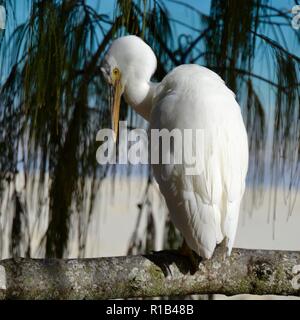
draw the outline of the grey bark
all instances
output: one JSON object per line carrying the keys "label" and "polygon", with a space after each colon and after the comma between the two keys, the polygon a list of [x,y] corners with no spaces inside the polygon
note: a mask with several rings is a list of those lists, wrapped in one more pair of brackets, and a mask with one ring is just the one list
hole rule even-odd
{"label": "grey bark", "polygon": [[133,256],[87,259],[76,259],[68,260],[48,259],[40,260],[20,258],[0,261],[0,299],[98,299],[184,295],[195,294],[219,294],[232,295],[245,293],[252,294],[268,294],[300,296],[300,252],[234,249],[230,257],[224,259],[221,250],[217,251],[211,260],[201,262],[198,271],[192,275],[188,260],[177,253],[172,251],[163,251],[141,256]]}

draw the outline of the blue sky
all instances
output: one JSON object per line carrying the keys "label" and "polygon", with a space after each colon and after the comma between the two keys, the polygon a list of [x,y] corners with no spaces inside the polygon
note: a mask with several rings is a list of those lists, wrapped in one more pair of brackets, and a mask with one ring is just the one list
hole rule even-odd
{"label": "blue sky", "polygon": [[[212,0],[160,0],[167,8],[172,19],[177,20],[190,25],[197,29],[203,29],[198,15],[187,8],[179,4],[179,2],[188,4],[190,6],[194,7],[205,14],[209,14],[211,1]],[[100,13],[105,14],[112,18],[114,16],[115,2],[114,0],[85,0]],[[283,34],[289,50],[293,52],[295,55],[299,55],[299,45],[296,41],[292,27],[290,25],[283,27]],[[25,0],[16,0],[16,10],[17,24],[25,21],[28,16],[30,8],[28,4],[31,1]],[[267,65],[266,61],[257,55],[255,63],[255,72],[262,76],[269,77],[268,73],[270,70]],[[174,34],[176,40],[178,35],[185,34],[195,38],[197,37],[199,33],[183,26],[177,23],[173,22]],[[272,0],[271,5],[284,11],[290,11],[295,4],[294,0]],[[267,86],[260,82],[260,89],[265,101],[263,101],[264,105],[268,106],[272,103],[272,99],[269,98],[270,90],[267,91]],[[7,31],[8,35],[14,27],[11,25],[13,20],[8,17],[8,23],[10,26]],[[268,27],[265,31],[266,35],[274,38],[271,32],[271,27]],[[176,42],[174,46],[178,46]],[[136,0],[142,2],[142,0]]]}
{"label": "blue sky", "polygon": [[[171,0],[162,0],[161,2],[166,6],[170,13],[172,18],[178,20],[196,27],[196,28],[200,27],[198,16],[189,9]],[[86,1],[100,13],[105,14],[111,17],[114,15],[115,1],[107,0],[88,0]],[[30,9],[28,5],[27,6],[28,0],[17,0],[16,3],[17,8],[16,12],[17,22],[18,23],[24,22],[28,15]],[[190,6],[194,7],[205,14],[209,14],[211,0],[179,0],[179,2],[186,3]],[[273,6],[284,11],[291,10],[295,4],[294,0],[272,0],[271,3]],[[288,27],[284,27],[284,34],[291,50],[295,52],[297,49],[297,45],[294,40],[291,30],[291,26],[286,26]],[[176,35],[183,34],[181,33],[188,33],[195,37],[196,33],[189,29],[174,23]],[[8,22],[10,20],[8,17]]]}
{"label": "blue sky", "polygon": [[[211,0],[161,0],[168,10],[172,19],[177,20],[201,30],[203,29],[199,17],[196,13],[180,4],[179,3],[185,3],[192,7],[193,7],[205,14],[209,14],[210,8]],[[86,0],[88,4],[95,8],[100,14],[106,14],[110,17],[113,18],[115,10],[115,0]],[[283,27],[283,34],[289,50],[292,51],[295,55],[299,55],[299,43],[297,43],[294,31],[290,25],[288,25]],[[16,0],[16,16],[17,24],[25,21],[29,14],[30,6],[27,4],[31,1],[25,0]],[[262,51],[259,56],[258,54],[255,60],[254,71],[261,76],[269,78],[270,76],[269,72],[273,70],[268,67],[265,57],[261,57]],[[272,98],[272,94],[269,86],[261,82],[257,82],[259,87],[261,97],[266,109],[270,110],[274,102]],[[199,34],[199,33],[174,22],[172,24],[174,32],[174,39],[183,34],[191,36],[191,38],[196,38]],[[273,6],[286,12],[291,10],[295,4],[295,0],[272,0],[270,4]],[[14,29],[15,25],[12,25],[14,20],[8,16],[8,26],[7,35]],[[270,26],[264,30],[266,36],[273,37],[272,28]],[[175,39],[175,47],[178,45]],[[142,0],[136,0],[142,2]]]}
{"label": "blue sky", "polygon": [[[191,10],[171,0],[164,0],[160,2],[163,2],[169,11],[171,17],[177,20],[187,23],[196,27],[200,27],[199,22],[198,16],[192,13]],[[113,18],[114,9],[115,5],[115,1],[105,0],[87,0],[88,3],[95,8],[100,12],[108,15]],[[210,8],[211,0],[182,0],[178,2],[186,3],[191,6],[206,14],[209,14]],[[284,11],[291,10],[295,4],[294,0],[272,0],[271,5],[275,7]],[[284,32],[288,42],[290,42],[291,48],[290,46],[291,51],[296,49],[296,43],[294,43],[292,34],[289,26],[286,27]],[[177,24],[176,25],[177,36],[179,34],[188,32],[192,34],[191,30]]]}
{"label": "blue sky", "polygon": [[[167,8],[172,18],[176,20],[179,20],[196,28],[203,28],[197,15],[190,10],[181,5],[170,0],[164,0],[163,2]],[[105,0],[88,0],[86,1],[101,14],[106,14],[111,17],[114,15],[115,1]],[[16,16],[17,24],[24,22],[28,16],[30,8],[27,4],[28,0],[16,0]],[[257,82],[260,94],[263,100],[266,110],[273,110],[274,102],[272,98],[270,98],[271,93],[269,87],[261,82]],[[290,25],[283,28],[284,29],[283,33],[286,41],[289,48],[294,54],[299,55],[299,46],[296,42],[293,35],[293,31]],[[209,14],[211,0],[178,0],[194,7],[204,13]],[[295,5],[294,0],[273,0],[272,5],[279,9],[286,11],[290,10]],[[181,34],[188,34],[195,38],[198,34],[197,32],[178,24],[174,24],[175,30],[175,37]],[[257,57],[255,65],[255,72],[260,75],[267,76],[268,69],[264,61]],[[13,19],[8,16],[7,20],[10,26],[8,33],[12,30],[13,26],[12,23]],[[266,34],[270,31],[266,30]]]}
{"label": "blue sky", "polygon": [[[172,19],[177,20],[190,25],[197,29],[203,29],[199,17],[196,13],[180,4],[179,3],[185,3],[192,7],[194,7],[205,14],[209,14],[210,8],[211,0],[160,0],[167,8]],[[114,15],[116,1],[112,0],[85,0],[100,13],[105,14],[112,18]],[[295,55],[299,55],[299,43],[296,42],[296,38],[291,25],[283,26],[283,34],[289,50],[293,52]],[[29,14],[30,6],[27,4],[31,1],[25,0],[16,0],[16,16],[17,24],[25,21]],[[256,55],[254,71],[261,76],[270,77],[269,71],[273,71],[268,67],[266,59],[261,56],[262,52],[260,52],[260,55]],[[263,97],[263,103],[266,107],[266,109],[270,109],[270,105],[273,105],[272,95],[270,91],[270,87],[263,83],[258,82],[261,97]],[[175,39],[180,35],[185,34],[195,38],[199,35],[199,33],[183,26],[177,23],[173,22],[173,26]],[[272,0],[270,4],[273,6],[286,12],[290,11],[295,4],[295,0]],[[8,16],[8,26],[7,35],[13,30],[15,26],[11,24],[15,21]],[[272,28],[270,26],[264,30],[266,36],[273,37]],[[175,41],[175,47],[179,44]],[[142,0],[136,0],[142,2]]]}

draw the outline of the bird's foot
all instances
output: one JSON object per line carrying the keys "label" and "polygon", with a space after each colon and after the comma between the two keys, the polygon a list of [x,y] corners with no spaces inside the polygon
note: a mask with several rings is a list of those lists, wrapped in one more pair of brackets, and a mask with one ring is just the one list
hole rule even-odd
{"label": "bird's foot", "polygon": [[218,244],[217,243],[216,249],[214,253],[214,257],[216,258],[217,257],[222,261],[224,262],[228,256],[228,239],[226,238],[224,238],[223,241]]}
{"label": "bird's foot", "polygon": [[201,260],[201,256],[200,258],[192,249],[190,249],[184,240],[181,247],[180,247],[178,251],[180,255],[184,256],[184,257],[188,258],[189,261],[191,266],[191,273],[193,274],[199,270],[199,264]]}

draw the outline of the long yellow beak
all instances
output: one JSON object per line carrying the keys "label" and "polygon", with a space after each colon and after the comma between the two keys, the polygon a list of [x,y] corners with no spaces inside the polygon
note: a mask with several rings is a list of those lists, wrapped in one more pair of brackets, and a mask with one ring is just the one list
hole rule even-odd
{"label": "long yellow beak", "polygon": [[112,111],[111,109],[112,115],[112,128],[115,134],[115,142],[116,142],[118,135],[119,119],[120,111],[120,107],[122,92],[121,80],[116,80],[113,86],[114,88],[114,96],[112,106]]}

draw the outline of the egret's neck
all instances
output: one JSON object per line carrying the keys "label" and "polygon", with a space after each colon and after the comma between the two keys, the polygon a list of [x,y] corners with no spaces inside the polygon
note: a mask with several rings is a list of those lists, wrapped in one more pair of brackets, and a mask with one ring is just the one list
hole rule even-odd
{"label": "egret's neck", "polygon": [[152,103],[155,90],[158,84],[154,83],[149,80],[142,80],[138,78],[128,79],[125,87],[124,94],[125,99],[127,103],[135,109],[135,111],[148,121],[150,120],[150,116],[152,108]]}

